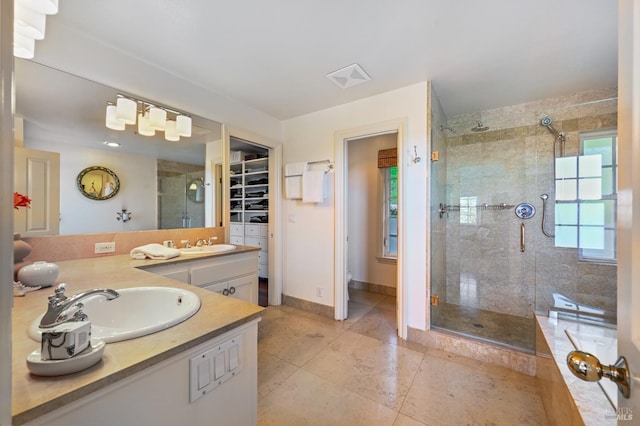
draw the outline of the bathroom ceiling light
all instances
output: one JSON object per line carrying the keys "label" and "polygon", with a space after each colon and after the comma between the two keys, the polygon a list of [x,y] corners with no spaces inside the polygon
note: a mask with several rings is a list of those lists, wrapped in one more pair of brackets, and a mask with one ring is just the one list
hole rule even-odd
{"label": "bathroom ceiling light", "polygon": [[19,33],[14,33],[14,56],[20,58],[26,59],[30,59],[34,58],[35,48],[35,41],[33,38],[27,37]]}
{"label": "bathroom ceiling light", "polygon": [[58,0],[14,0],[14,56],[21,58],[30,59],[34,57],[35,53],[35,40],[40,40],[45,38],[46,14],[56,14],[58,11]]}
{"label": "bathroom ceiling light", "polygon": [[192,118],[184,113],[165,107],[152,104],[148,102],[118,93],[115,106],[112,102],[107,102],[105,123],[106,127],[115,130],[125,130],[127,124],[137,124],[137,133],[144,136],[154,136],[157,130],[164,131],[166,141],[179,141],[181,136],[190,137],[192,134]]}
{"label": "bathroom ceiling light", "polygon": [[145,136],[155,136],[155,129],[150,126],[149,112],[145,110],[144,115],[142,112],[138,113],[138,134]]}
{"label": "bathroom ceiling light", "polygon": [[159,108],[154,106],[150,108],[149,112],[150,122],[150,126],[155,129],[164,131],[166,127],[167,114],[166,110]]}
{"label": "bathroom ceiling light", "polygon": [[191,137],[192,125],[192,121],[191,117],[184,115],[178,115],[176,118],[176,126],[178,135],[186,137]]}
{"label": "bathroom ceiling light", "polygon": [[111,141],[105,141],[104,144],[110,147],[120,147],[121,145],[120,143]]}
{"label": "bathroom ceiling light", "polygon": [[172,120],[167,120],[166,122],[165,135],[165,140],[175,142],[180,140],[180,137],[177,131],[176,121]]}
{"label": "bathroom ceiling light", "polygon": [[126,124],[136,124],[136,114],[137,106],[136,102],[131,99],[124,97],[118,97],[116,103],[116,118]]}
{"label": "bathroom ceiling light", "polygon": [[58,0],[16,0],[16,3],[20,2],[22,4],[34,10],[45,14],[52,15],[58,13]]}
{"label": "bathroom ceiling light", "polygon": [[112,104],[108,104],[106,110],[106,127],[110,129],[115,130],[121,131],[125,129],[125,123],[117,118],[116,113],[116,105]]}
{"label": "bathroom ceiling light", "polygon": [[34,10],[25,6],[21,2],[16,2],[14,12],[14,32],[18,33],[36,40],[40,40],[44,39],[46,23],[46,14]]}

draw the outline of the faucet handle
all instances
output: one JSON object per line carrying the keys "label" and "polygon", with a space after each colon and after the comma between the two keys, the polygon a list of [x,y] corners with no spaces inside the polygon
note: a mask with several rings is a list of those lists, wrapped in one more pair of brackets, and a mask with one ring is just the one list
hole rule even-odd
{"label": "faucet handle", "polygon": [[215,240],[216,242],[218,239],[218,237],[216,236],[212,236],[208,238],[208,245],[213,245]]}
{"label": "faucet handle", "polygon": [[55,289],[54,291],[56,296],[63,295],[64,295],[66,288],[66,283],[60,283]]}
{"label": "faucet handle", "polygon": [[61,283],[55,288],[54,292],[55,293],[48,296],[49,304],[51,305],[55,305],[67,299],[66,294],[65,296],[66,285],[65,283]]}

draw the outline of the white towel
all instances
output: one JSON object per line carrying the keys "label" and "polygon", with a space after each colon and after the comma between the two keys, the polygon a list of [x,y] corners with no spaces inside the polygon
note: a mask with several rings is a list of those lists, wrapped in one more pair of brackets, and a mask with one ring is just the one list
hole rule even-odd
{"label": "white towel", "polygon": [[301,176],[307,168],[307,162],[298,162],[296,163],[287,163],[285,166],[285,177]]}
{"label": "white towel", "polygon": [[307,170],[303,173],[302,184],[302,198],[304,203],[321,203],[326,197],[325,170]]}
{"label": "white towel", "polygon": [[302,199],[302,176],[291,176],[289,177],[285,177],[285,194],[286,198],[291,199]]}
{"label": "white towel", "polygon": [[155,259],[169,259],[175,257],[180,256],[180,250],[173,248],[169,248],[157,243],[153,243],[134,248],[131,250],[130,255],[132,258],[141,260],[146,258]]}

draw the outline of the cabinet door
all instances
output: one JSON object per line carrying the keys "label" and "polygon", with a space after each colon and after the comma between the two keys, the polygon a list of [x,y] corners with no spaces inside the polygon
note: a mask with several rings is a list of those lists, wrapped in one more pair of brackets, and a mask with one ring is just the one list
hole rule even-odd
{"label": "cabinet door", "polygon": [[256,274],[251,275],[231,280],[228,283],[230,296],[240,300],[246,301],[254,304],[258,304],[258,279]]}
{"label": "cabinet door", "polygon": [[205,286],[201,287],[201,288],[221,294],[226,295],[224,290],[227,290],[229,286],[229,282],[225,281],[225,282],[218,283]]}

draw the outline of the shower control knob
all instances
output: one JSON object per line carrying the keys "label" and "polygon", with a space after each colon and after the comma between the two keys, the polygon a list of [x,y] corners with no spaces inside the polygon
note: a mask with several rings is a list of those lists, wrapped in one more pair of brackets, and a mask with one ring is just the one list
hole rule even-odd
{"label": "shower control knob", "polygon": [[614,382],[623,396],[628,399],[630,395],[630,376],[626,360],[623,356],[619,357],[614,365],[606,366],[601,364],[597,357],[589,353],[581,351],[572,351],[567,356],[567,364],[571,372],[577,377],[582,380],[592,382],[599,381],[603,376],[608,378]]}

